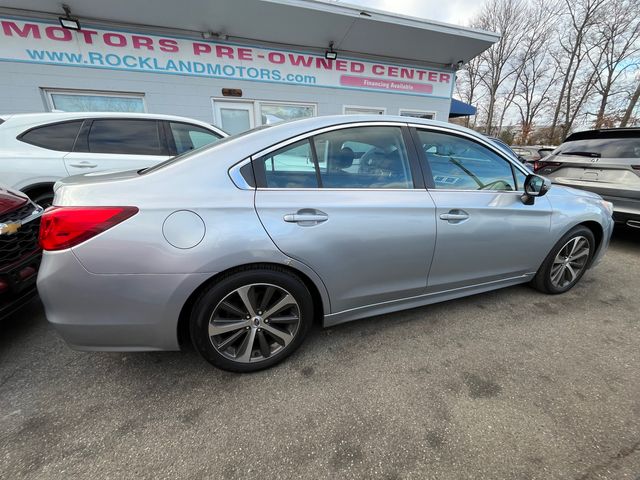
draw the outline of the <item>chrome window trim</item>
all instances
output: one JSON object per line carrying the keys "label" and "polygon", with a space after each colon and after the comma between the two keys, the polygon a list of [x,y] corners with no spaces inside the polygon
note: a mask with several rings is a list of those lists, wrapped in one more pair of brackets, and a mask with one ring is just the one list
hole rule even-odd
{"label": "chrome window trim", "polygon": [[257,188],[249,185],[245,178],[241,175],[240,169],[248,164],[252,161],[251,157],[248,157],[243,160],[235,164],[228,169],[228,174],[230,178],[236,187],[241,190],[254,190]]}
{"label": "chrome window trim", "polygon": [[305,192],[314,191],[339,191],[343,192],[348,191],[356,192],[369,191],[385,192],[389,191],[396,192],[426,192],[427,188],[412,188],[408,189],[386,188],[322,188],[315,187],[309,188],[298,188],[275,187],[271,188],[263,187],[257,187],[256,191],[307,191]]}

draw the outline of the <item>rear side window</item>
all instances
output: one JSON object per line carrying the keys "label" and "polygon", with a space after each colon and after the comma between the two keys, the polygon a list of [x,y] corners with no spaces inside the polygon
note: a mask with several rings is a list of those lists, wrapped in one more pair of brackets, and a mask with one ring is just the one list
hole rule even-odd
{"label": "rear side window", "polygon": [[169,122],[170,128],[176,147],[176,154],[180,154],[190,150],[196,149],[206,145],[214,143],[222,138],[219,134],[213,132],[202,127],[178,122]]}
{"label": "rear side window", "polygon": [[266,179],[266,186],[269,188],[318,188],[318,181],[310,143],[308,139],[284,147],[262,158],[260,161],[263,165]]}
{"label": "rear side window", "polygon": [[106,119],[104,120],[94,120],[88,135],[88,151],[94,153],[132,154],[147,155],[165,155],[165,149],[160,135],[159,124],[156,120],[134,120]]}
{"label": "rear side window", "polygon": [[18,139],[24,142],[40,147],[52,150],[71,152],[82,123],[82,120],[75,121],[53,124],[34,128],[22,134]]}

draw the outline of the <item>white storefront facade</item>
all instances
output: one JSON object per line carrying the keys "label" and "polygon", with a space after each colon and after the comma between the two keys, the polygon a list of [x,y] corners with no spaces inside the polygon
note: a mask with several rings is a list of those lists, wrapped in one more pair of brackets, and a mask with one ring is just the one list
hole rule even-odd
{"label": "white storefront facade", "polygon": [[[319,115],[361,113],[421,116],[441,120],[448,119],[456,68],[492,44],[496,38],[490,34],[386,14],[306,0],[245,0],[212,2],[229,14],[226,20],[216,16],[218,25],[198,23],[197,11],[212,8],[205,0],[194,0],[188,18],[175,19],[175,5],[164,0],[157,3],[157,20],[150,26],[146,17],[136,17],[137,8],[129,2],[109,2],[114,10],[106,16],[105,7],[93,0],[71,5],[71,15],[79,21],[80,31],[63,27],[55,13],[48,11],[48,1],[16,1],[16,8],[0,8],[0,113],[86,110],[108,110],[176,114],[212,122],[233,133],[256,126],[296,118]],[[276,16],[272,28],[255,22],[265,11]],[[435,40],[450,43],[416,48],[415,42]],[[380,31],[393,34],[380,44]],[[327,58],[326,52],[336,52],[337,58]],[[330,29],[315,28],[324,21]],[[292,33],[282,29],[295,24]],[[238,16],[237,10],[244,10],[246,17]],[[308,23],[309,29],[300,24],[300,19]]]}

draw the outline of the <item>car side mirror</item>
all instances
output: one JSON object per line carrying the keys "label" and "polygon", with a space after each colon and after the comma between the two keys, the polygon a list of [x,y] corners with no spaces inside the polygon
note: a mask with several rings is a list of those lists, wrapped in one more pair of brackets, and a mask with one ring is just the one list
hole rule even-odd
{"label": "car side mirror", "polygon": [[525,205],[533,205],[535,197],[539,197],[545,195],[551,187],[551,182],[547,178],[533,174],[528,174],[524,183],[524,194],[520,197]]}

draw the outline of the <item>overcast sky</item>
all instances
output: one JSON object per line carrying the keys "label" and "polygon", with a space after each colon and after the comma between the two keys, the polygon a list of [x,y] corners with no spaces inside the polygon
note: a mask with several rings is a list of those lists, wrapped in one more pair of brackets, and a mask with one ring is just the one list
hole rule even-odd
{"label": "overcast sky", "polygon": [[482,1],[478,0],[336,0],[328,0],[338,3],[347,3],[375,9],[383,10],[459,25],[467,25],[469,19],[475,15],[482,5]]}

